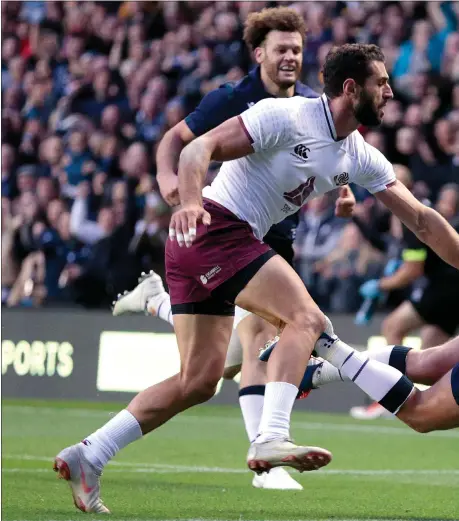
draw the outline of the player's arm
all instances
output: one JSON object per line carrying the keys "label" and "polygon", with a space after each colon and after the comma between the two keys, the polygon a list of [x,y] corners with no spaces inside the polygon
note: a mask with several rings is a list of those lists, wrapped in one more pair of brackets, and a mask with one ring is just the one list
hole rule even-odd
{"label": "player's arm", "polygon": [[403,263],[395,273],[389,276],[382,277],[379,282],[379,289],[382,291],[391,291],[404,288],[412,284],[416,280],[424,274],[424,261],[404,261]]}
{"label": "player's arm", "polygon": [[182,120],[169,130],[166,133],[159,144],[156,155],[157,171],[157,179],[161,193],[166,202],[172,206],[179,204],[179,199],[177,187],[177,176],[176,174],[180,155],[184,147],[196,137],[188,126],[185,120]]}
{"label": "player's arm", "polygon": [[171,241],[176,239],[180,247],[185,243],[188,248],[196,237],[197,224],[201,222],[206,225],[210,224],[210,214],[204,210],[202,200],[202,189],[211,159],[222,161],[236,159],[253,153],[251,142],[239,115],[225,122],[216,128],[196,139],[184,148],[180,156],[178,172],[179,188],[179,195],[182,208],[172,216],[169,228],[169,234]]}
{"label": "player's arm", "polygon": [[433,209],[426,206],[419,202],[403,184],[398,181],[396,181],[384,190],[375,193],[375,197],[379,200],[411,230],[420,240],[426,244],[446,262],[458,269],[459,269],[459,235],[449,223],[437,212]]}
{"label": "player's arm", "polygon": [[163,198],[172,206],[179,204],[178,184],[177,173],[180,155],[184,147],[198,136],[202,135],[211,129],[216,127],[224,121],[233,116],[232,109],[233,105],[228,103],[229,96],[232,91],[229,86],[213,90],[205,96],[195,110],[166,133],[158,146],[156,157],[157,169],[157,179]]}
{"label": "player's arm", "polygon": [[240,115],[226,121],[214,129],[193,141],[182,150],[179,162],[179,194],[183,209],[173,215],[170,224],[170,239],[176,238],[180,245],[185,244],[190,247],[196,236],[196,224],[201,221],[205,224],[210,224],[210,215],[204,209],[202,203],[202,186],[211,160],[226,161],[237,159],[262,150],[284,145],[288,141],[292,129],[291,104],[287,104],[284,100],[263,100]]}
{"label": "player's arm", "polygon": [[183,206],[190,205],[202,205],[202,187],[211,160],[224,161],[236,159],[250,154],[254,152],[251,139],[240,116],[237,116],[223,123],[216,128],[196,139],[184,148],[180,156],[179,165],[179,195]]}
{"label": "player's arm", "polygon": [[391,291],[404,288],[410,285],[420,277],[424,275],[424,269],[427,256],[427,249],[424,243],[420,241],[417,236],[405,228],[404,233],[404,239],[405,247],[402,253],[402,263],[398,269],[394,272],[386,275],[379,280],[379,287],[381,291]]}

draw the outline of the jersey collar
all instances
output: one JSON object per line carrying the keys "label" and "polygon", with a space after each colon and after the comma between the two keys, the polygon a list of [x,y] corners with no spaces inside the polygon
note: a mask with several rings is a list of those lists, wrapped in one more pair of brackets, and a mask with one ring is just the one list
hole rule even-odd
{"label": "jersey collar", "polygon": [[[261,70],[259,65],[257,65],[249,72],[249,76],[255,83],[258,89],[265,92],[269,96],[275,98],[275,96],[274,96],[268,92],[267,92],[261,79]],[[297,81],[296,81],[295,85],[294,96],[298,95],[302,95],[298,93],[299,89],[301,89],[301,82]]]}
{"label": "jersey collar", "polygon": [[332,115],[329,107],[329,103],[328,98],[325,93],[321,95],[321,100],[323,107],[328,127],[331,135],[334,140],[335,141],[339,141],[336,131]]}

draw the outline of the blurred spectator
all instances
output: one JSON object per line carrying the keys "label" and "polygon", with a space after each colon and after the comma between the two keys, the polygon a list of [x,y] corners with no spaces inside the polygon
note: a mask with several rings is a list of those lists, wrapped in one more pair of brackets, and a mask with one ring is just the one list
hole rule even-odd
{"label": "blurred spectator", "polygon": [[324,258],[315,264],[315,271],[321,275],[316,290],[324,308],[332,312],[343,313],[355,312],[359,307],[361,300],[358,291],[358,287],[364,280],[376,276],[381,270],[383,255],[376,250],[367,242],[362,242],[363,237],[355,224],[349,223],[343,229],[336,247]]}
{"label": "blurred spectator", "polygon": [[9,199],[13,199],[15,197],[17,188],[16,187],[15,168],[16,158],[16,154],[14,149],[11,145],[4,143],[1,149],[1,161],[2,183],[2,197],[5,197]]}
{"label": "blurred spectator", "polygon": [[70,197],[74,197],[76,190],[76,186],[95,171],[96,167],[95,163],[88,145],[85,133],[81,131],[76,130],[71,133],[68,142],[68,146],[62,160],[64,174],[62,178],[62,189],[64,194]]}

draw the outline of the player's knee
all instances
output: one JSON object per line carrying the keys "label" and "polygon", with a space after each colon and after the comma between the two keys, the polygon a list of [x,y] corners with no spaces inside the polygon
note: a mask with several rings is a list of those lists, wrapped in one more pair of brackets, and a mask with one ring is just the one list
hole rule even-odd
{"label": "player's knee", "polygon": [[212,398],[215,394],[220,377],[211,373],[195,375],[193,378],[182,378],[182,395],[187,401],[195,405],[205,402]]}
{"label": "player's knee", "polygon": [[326,327],[326,322],[325,315],[321,312],[319,308],[306,308],[296,313],[295,314],[293,319],[291,325],[300,331],[304,331],[312,334],[318,338],[324,331]]}
{"label": "player's knee", "polygon": [[241,365],[237,365],[235,366],[225,367],[224,370],[223,374],[223,378],[227,380],[231,380],[239,373],[241,369]]}

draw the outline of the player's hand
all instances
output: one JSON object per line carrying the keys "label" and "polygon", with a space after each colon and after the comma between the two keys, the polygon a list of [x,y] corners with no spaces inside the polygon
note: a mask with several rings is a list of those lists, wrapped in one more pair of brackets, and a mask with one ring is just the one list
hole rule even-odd
{"label": "player's hand", "polygon": [[365,298],[371,298],[369,299],[377,298],[381,295],[381,291],[379,285],[380,280],[376,279],[371,279],[366,282],[360,286],[359,291],[360,295]]}
{"label": "player's hand", "polygon": [[196,238],[197,223],[201,222],[205,225],[209,225],[211,221],[211,216],[200,204],[192,204],[184,207],[172,215],[169,227],[169,237],[171,241],[177,240],[179,247],[183,246],[184,244],[188,247],[190,247]]}
{"label": "player's hand", "polygon": [[172,206],[176,206],[180,204],[180,199],[178,189],[178,176],[173,173],[164,174],[158,173],[157,180],[159,187],[161,195],[168,205]]}
{"label": "player's hand", "polygon": [[340,195],[336,201],[335,208],[335,214],[337,217],[348,218],[352,216],[356,203],[355,197],[349,185],[346,185],[340,188]]}

